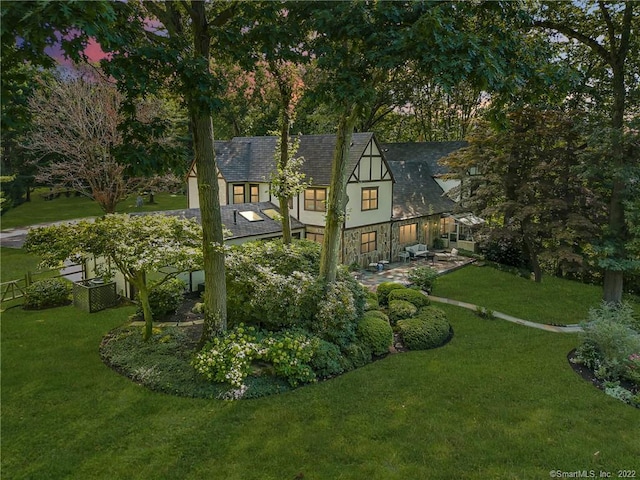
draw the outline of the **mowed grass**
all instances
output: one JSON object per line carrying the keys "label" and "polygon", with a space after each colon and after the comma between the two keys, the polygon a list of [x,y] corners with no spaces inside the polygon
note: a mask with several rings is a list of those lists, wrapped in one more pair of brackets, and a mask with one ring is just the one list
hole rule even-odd
{"label": "mowed grass", "polygon": [[[95,201],[84,197],[67,197],[62,195],[58,198],[47,201],[40,197],[39,190],[31,195],[31,200],[7,211],[0,219],[2,229],[21,227],[43,223],[89,217],[102,216],[104,213]],[[154,204],[147,203],[147,196],[143,207],[136,207],[136,196],[132,196],[117,205],[117,213],[127,213],[141,211],[149,211],[170,210],[187,208],[187,200],[185,195],[177,195],[166,193],[159,193],[154,196]]]}
{"label": "mowed grass", "polygon": [[550,276],[543,276],[541,284],[488,266],[478,266],[472,265],[438,278],[433,295],[470,303],[534,322],[552,324],[573,324],[586,320],[589,309],[600,304],[602,297],[602,287],[582,284]]}
{"label": "mowed grass", "polygon": [[[2,314],[2,478],[21,479],[292,479],[549,479],[549,471],[638,469],[640,454],[640,411],[605,395],[573,372],[565,355],[580,342],[576,335],[550,333],[500,321],[482,320],[469,311],[443,304],[456,333],[452,341],[440,349],[394,355],[340,377],[277,396],[238,402],[181,398],[150,392],[102,365],[98,352],[99,342],[108,331],[124,322],[134,309],[126,307],[89,314],[69,306],[37,312],[13,308]],[[508,293],[514,284],[510,281],[493,287]]]}

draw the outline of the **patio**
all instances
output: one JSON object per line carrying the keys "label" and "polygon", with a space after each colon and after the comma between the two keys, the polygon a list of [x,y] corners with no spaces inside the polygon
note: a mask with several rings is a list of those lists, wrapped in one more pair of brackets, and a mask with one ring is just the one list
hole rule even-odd
{"label": "patio", "polygon": [[462,256],[452,259],[441,254],[436,256],[433,260],[425,258],[406,262],[395,262],[384,265],[384,269],[380,271],[376,271],[362,270],[354,272],[354,276],[364,285],[373,290],[379,283],[386,282],[397,282],[405,284],[409,283],[408,274],[411,269],[418,267],[431,267],[438,271],[439,274],[444,274],[461,268],[476,261],[475,259]]}

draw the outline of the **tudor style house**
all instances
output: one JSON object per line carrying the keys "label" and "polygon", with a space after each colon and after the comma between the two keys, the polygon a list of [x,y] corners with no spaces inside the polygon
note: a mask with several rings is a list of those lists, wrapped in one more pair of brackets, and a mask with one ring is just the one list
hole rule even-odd
{"label": "tudor style house", "polygon": [[[430,245],[443,234],[443,228],[449,228],[449,216],[456,204],[444,194],[446,185],[438,177],[442,169],[436,162],[439,158],[463,146],[462,142],[437,142],[390,144],[380,145],[373,133],[355,133],[352,138],[348,167],[347,202],[345,219],[342,228],[341,257],[344,264],[356,263],[363,266],[383,260],[396,261],[406,246],[422,243]],[[232,241],[277,237],[281,232],[273,223],[274,213],[278,213],[276,198],[272,197],[269,187],[270,177],[275,168],[276,137],[235,137],[231,141],[215,141],[220,201],[226,218],[225,227],[232,232]],[[327,193],[329,188],[333,153],[336,139],[335,135],[309,135],[300,137],[300,145],[296,155],[304,158],[302,169],[310,186],[290,203],[290,213],[295,236],[323,242]],[[188,174],[188,209],[199,209],[195,164]],[[267,235],[264,227],[271,224]]]}

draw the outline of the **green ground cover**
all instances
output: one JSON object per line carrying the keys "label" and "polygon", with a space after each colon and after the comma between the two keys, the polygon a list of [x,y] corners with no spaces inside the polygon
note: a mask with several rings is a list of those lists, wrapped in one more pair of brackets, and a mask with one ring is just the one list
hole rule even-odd
{"label": "green ground cover", "polygon": [[[9,210],[1,218],[1,228],[6,229],[62,220],[100,216],[104,214],[96,202],[85,197],[66,197],[62,195],[58,198],[46,201],[39,194],[37,190],[32,196],[32,200]],[[186,195],[177,195],[166,193],[159,193],[154,196],[154,204],[145,203],[142,207],[135,207],[136,196],[130,197],[118,205],[117,212],[124,213],[144,211],[173,210],[187,208]]]}
{"label": "green ground cover", "polygon": [[541,283],[536,283],[530,280],[487,266],[477,266],[473,265],[442,276],[438,278],[433,294],[438,296],[474,304],[530,321],[551,324],[573,324],[585,320],[589,309],[599,304],[602,297],[602,287],[587,285],[550,276],[544,276]]}
{"label": "green ground cover", "polygon": [[[89,314],[70,306],[41,311],[6,310],[2,315],[2,478],[215,479],[389,479],[428,478],[432,479],[549,478],[549,471],[637,469],[640,411],[609,397],[574,373],[565,355],[580,342],[576,335],[550,333],[504,322],[483,320],[467,310],[441,304],[456,331],[453,340],[441,349],[393,355],[337,378],[275,396],[235,402],[180,398],[148,391],[104,366],[97,351],[103,335],[126,321],[135,308],[126,307]],[[510,275],[507,281],[493,285],[505,295],[516,295],[518,288]],[[585,286],[575,283],[570,294],[590,296]],[[436,293],[443,295],[451,274],[436,287]],[[564,297],[553,294],[557,308],[564,308]],[[470,277],[484,269],[467,267]],[[532,293],[531,302],[540,303],[542,299]]]}

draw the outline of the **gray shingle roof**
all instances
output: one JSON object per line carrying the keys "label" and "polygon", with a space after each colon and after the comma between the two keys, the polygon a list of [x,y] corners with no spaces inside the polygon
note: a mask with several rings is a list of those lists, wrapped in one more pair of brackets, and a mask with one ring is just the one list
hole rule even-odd
{"label": "gray shingle roof", "polygon": [[452,152],[466,146],[466,142],[416,142],[414,143],[394,143],[381,145],[396,182],[394,186],[393,211],[393,218],[398,220],[453,211],[456,204],[446,195],[434,178],[447,172],[446,167],[439,165],[438,160]]}
{"label": "gray shingle roof", "polygon": [[[221,206],[221,214],[223,226],[232,232],[230,239],[258,236],[281,234],[282,230],[280,221],[273,220],[263,213],[264,210],[273,209],[279,213],[279,208],[271,202],[261,202],[259,203],[253,203],[226,205]],[[201,212],[199,208],[193,209],[174,210],[152,213],[160,213],[166,215],[178,216],[184,218],[194,218],[201,224]],[[264,220],[251,222],[239,214],[244,211],[251,211],[256,213]],[[294,218],[290,216],[290,224],[292,230],[303,229],[304,225]],[[234,210],[237,211],[234,222]],[[137,215],[150,213],[134,213]]]}
{"label": "gray shingle roof", "polygon": [[[229,182],[268,182],[271,173],[275,168],[275,158],[276,136],[267,137],[235,137],[231,140],[223,142],[217,141],[215,145],[218,165],[223,176]],[[312,179],[315,185],[330,185],[330,180],[333,155],[336,142],[336,135],[302,135],[297,155],[305,158],[302,168],[308,179]],[[363,153],[365,148],[373,138],[373,133],[353,133],[348,168],[349,174],[353,171]]]}

